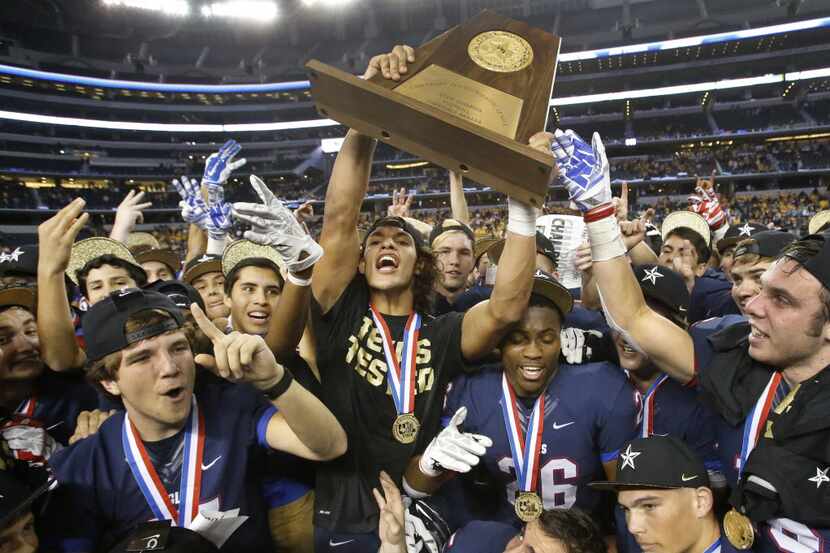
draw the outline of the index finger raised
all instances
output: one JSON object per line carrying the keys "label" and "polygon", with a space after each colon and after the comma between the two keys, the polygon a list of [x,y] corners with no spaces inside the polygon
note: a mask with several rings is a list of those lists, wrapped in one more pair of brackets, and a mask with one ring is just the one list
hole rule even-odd
{"label": "index finger raised", "polygon": [[210,321],[202,310],[196,303],[192,303],[190,307],[191,312],[197,324],[204,334],[214,343],[222,339],[225,335]]}

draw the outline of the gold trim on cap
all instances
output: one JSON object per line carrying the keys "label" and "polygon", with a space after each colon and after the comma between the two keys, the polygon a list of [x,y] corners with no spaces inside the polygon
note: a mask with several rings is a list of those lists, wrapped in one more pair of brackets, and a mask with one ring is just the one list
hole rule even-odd
{"label": "gold trim on cap", "polygon": [[270,246],[264,246],[244,239],[235,241],[226,246],[222,256],[222,272],[227,277],[238,264],[247,259],[259,258],[268,260],[272,262],[279,268],[281,275],[285,272],[285,265],[283,260],[276,250]]}
{"label": "gold trim on cap", "polygon": [[112,255],[133,265],[140,270],[144,271],[129,250],[123,243],[109,238],[101,237],[94,237],[79,241],[73,244],[68,266],[66,270],[66,274],[75,285],[78,285],[77,271],[83,268],[86,264],[95,259],[107,254]]}
{"label": "gold trim on cap", "polygon": [[8,287],[10,288],[0,289],[0,307],[13,306],[20,306],[35,314],[36,298],[36,292],[34,288],[24,287]]}
{"label": "gold trim on cap", "polygon": [[532,293],[543,296],[551,301],[562,311],[563,315],[571,312],[573,308],[574,302],[573,297],[568,289],[556,280],[552,280],[534,277],[533,284]]}
{"label": "gold trim on cap", "polygon": [[152,249],[143,251],[135,255],[136,260],[140,264],[152,261],[159,262],[169,267],[175,273],[179,271],[181,267],[181,262],[177,254],[170,249],[164,248],[157,249]]}
{"label": "gold trim on cap", "polygon": [[668,234],[676,228],[688,228],[703,238],[708,248],[711,247],[711,232],[708,224],[704,218],[698,214],[690,211],[675,211],[666,216],[661,227],[661,237],[664,242]]}
{"label": "gold trim on cap", "polygon": [[811,218],[809,222],[808,227],[809,234],[816,234],[822,226],[830,222],[830,210],[822,210],[817,213]]}
{"label": "gold trim on cap", "polygon": [[134,232],[129,234],[126,241],[126,245],[128,249],[131,249],[138,246],[149,246],[154,249],[158,249],[161,247],[159,241],[151,233],[145,232]]}

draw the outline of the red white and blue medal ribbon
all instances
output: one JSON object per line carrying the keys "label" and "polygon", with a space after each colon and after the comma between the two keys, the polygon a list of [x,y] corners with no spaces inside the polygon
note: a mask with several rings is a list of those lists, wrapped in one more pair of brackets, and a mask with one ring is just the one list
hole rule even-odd
{"label": "red white and blue medal ribbon", "polygon": [[541,393],[536,400],[527,424],[527,433],[522,433],[521,421],[514,391],[507,378],[503,373],[502,384],[502,398],[501,405],[516,474],[519,491],[524,492],[535,492],[538,486],[539,472],[539,462],[543,433],[543,424],[545,404],[545,394]]}
{"label": "red white and blue medal ribbon", "polygon": [[782,380],[782,374],[776,371],[771,377],[768,383],[752,410],[747,417],[744,426],[738,470],[740,476],[750,454],[757,444],[764,431],[765,424],[772,407],[776,392]]}
{"label": "red white and blue medal ribbon", "polygon": [[703,553],[720,553],[721,549],[721,538],[718,538],[715,542],[710,545]]}
{"label": "red white and blue medal ribbon", "polygon": [[646,438],[654,434],[654,423],[655,405],[656,393],[660,386],[668,379],[668,375],[662,373],[649,388],[643,398],[643,417],[641,429],[641,437]]}
{"label": "red white and blue medal ribbon", "polygon": [[415,312],[410,315],[405,327],[401,359],[399,363],[390,331],[382,315],[371,303],[370,308],[375,325],[382,339],[382,343],[388,369],[387,374],[392,396],[398,415],[402,415],[414,412],[415,405],[416,355],[422,316]]}
{"label": "red white and blue medal ribbon", "polygon": [[32,397],[22,402],[15,411],[16,414],[22,415],[29,418],[33,417],[36,408],[37,402],[37,396],[32,396]]}
{"label": "red white and blue medal ribbon", "polygon": [[122,430],[122,440],[127,462],[136,481],[150,508],[158,520],[171,520],[178,527],[189,527],[198,514],[201,488],[201,476],[205,436],[205,428],[204,419],[194,396],[190,415],[186,424],[182,471],[179,492],[179,509],[174,506],[151,461],[135,425],[130,420],[126,413]]}

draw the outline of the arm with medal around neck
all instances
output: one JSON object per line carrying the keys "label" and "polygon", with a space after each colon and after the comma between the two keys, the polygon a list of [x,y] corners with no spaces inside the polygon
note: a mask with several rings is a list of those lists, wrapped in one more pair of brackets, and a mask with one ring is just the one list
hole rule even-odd
{"label": "arm with medal around neck", "polygon": [[571,198],[583,214],[591,243],[593,275],[597,283],[604,310],[617,327],[623,329],[630,339],[653,359],[659,368],[684,385],[694,378],[694,350],[692,340],[688,333],[648,307],[626,256],[626,247],[611,195],[607,158],[600,136],[595,132],[590,145],[572,131],[556,130],[552,147],[559,169],[559,181],[568,191]]}
{"label": "arm with medal around neck", "polygon": [[41,348],[41,356],[45,364],[54,371],[68,371],[82,368],[86,361],[86,354],[77,343],[73,321],[74,317],[71,311],[66,288],[65,271],[68,266],[74,240],[89,218],[89,214],[82,212],[86,202],[80,198],[76,198],[57,213],[38,227],[39,252],[37,277],[38,289],[37,314],[37,325]]}
{"label": "arm with medal around neck", "polygon": [[213,343],[214,355],[197,354],[195,361],[231,381],[245,381],[264,392],[278,388],[288,379],[288,386],[273,399],[272,403],[278,410],[269,421],[266,432],[266,441],[271,448],[289,453],[305,459],[320,461],[335,459],[346,451],[347,441],[345,431],[331,412],[312,394],[293,379],[289,371],[280,365],[262,337],[234,332],[226,335],[214,326],[197,304],[191,304],[191,311],[199,327]]}
{"label": "arm with medal around neck", "polygon": [[[521,320],[530,299],[536,262],[536,219],[539,214],[536,208],[512,198],[508,198],[508,222],[505,244],[496,276],[496,281],[489,300],[479,303],[468,311],[463,317],[461,347],[464,358],[469,361],[479,359],[492,352],[511,325]],[[550,154],[550,133],[538,132],[528,140],[531,147]]]}
{"label": "arm with medal around neck", "polygon": [[[373,157],[377,141],[350,128],[335,161],[326,195],[320,243],[326,253],[316,266],[312,286],[312,294],[325,313],[332,307],[356,274],[360,255],[360,245],[357,230],[361,206],[367,191]],[[387,79],[399,80],[400,74],[407,71],[406,64],[414,61],[414,51],[408,46],[398,45],[389,53],[372,57],[362,78],[369,79],[380,73]]]}

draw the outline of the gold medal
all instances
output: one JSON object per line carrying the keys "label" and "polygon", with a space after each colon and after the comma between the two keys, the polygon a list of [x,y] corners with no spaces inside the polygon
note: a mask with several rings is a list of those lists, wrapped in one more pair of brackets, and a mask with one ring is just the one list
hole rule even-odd
{"label": "gold medal", "polygon": [[530,522],[539,518],[543,511],[543,504],[539,495],[534,492],[522,492],[516,497],[514,507],[517,517],[524,522]]}
{"label": "gold medal", "polygon": [[754,541],[754,530],[750,519],[733,508],[724,516],[723,525],[724,531],[729,542],[737,549],[742,550],[746,550],[750,548]]}
{"label": "gold medal", "polygon": [[522,70],[531,64],[533,60],[533,50],[530,44],[521,36],[505,31],[486,31],[474,37],[468,45],[468,54],[473,61],[482,68],[495,72],[508,73]]}
{"label": "gold medal", "polygon": [[392,429],[394,438],[399,442],[405,444],[409,444],[414,442],[417,436],[419,430],[420,424],[416,417],[411,413],[407,413],[398,416],[394,422]]}

